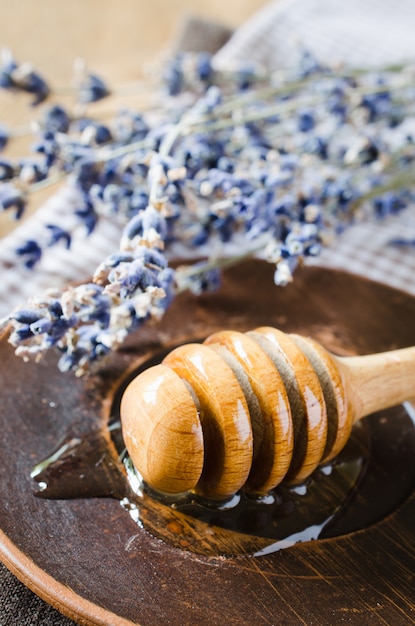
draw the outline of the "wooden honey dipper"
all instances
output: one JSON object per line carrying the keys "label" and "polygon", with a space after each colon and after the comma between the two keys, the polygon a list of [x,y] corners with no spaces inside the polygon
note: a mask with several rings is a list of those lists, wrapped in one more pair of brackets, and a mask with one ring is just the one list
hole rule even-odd
{"label": "wooden honey dipper", "polygon": [[125,444],[132,461],[147,484],[157,490],[171,494],[194,490],[201,495],[213,498],[228,498],[242,488],[256,494],[266,494],[283,480],[296,484],[305,481],[319,465],[333,459],[347,442],[353,424],[370,413],[399,404],[415,395],[415,347],[359,357],[337,357],[328,352],[314,340],[262,326],[250,332],[221,331],[210,336],[201,344],[192,343],[173,349],[160,364],[143,371],[127,386],[121,401],[121,419]]}

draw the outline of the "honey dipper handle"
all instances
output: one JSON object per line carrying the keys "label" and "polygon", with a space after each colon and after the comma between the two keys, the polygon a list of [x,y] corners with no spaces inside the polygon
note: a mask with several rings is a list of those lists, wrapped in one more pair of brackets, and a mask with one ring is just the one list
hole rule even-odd
{"label": "honey dipper handle", "polygon": [[354,422],[369,414],[401,403],[415,397],[415,347],[401,349],[367,356],[349,357],[341,357],[337,359],[340,367],[344,374],[347,390],[354,414]]}

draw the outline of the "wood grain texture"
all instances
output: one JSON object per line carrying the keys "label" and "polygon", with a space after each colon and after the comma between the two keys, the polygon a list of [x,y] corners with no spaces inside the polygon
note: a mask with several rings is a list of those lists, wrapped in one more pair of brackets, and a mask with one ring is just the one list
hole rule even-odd
{"label": "wood grain texture", "polygon": [[290,396],[292,414],[294,421],[294,451],[292,463],[288,473],[287,478],[297,483],[303,482],[316,468],[323,458],[327,437],[327,412],[322,390],[316,373],[311,364],[292,339],[280,330],[266,326],[256,329],[251,335],[261,341],[261,346],[273,357],[278,359],[278,366],[284,359],[286,366],[285,383],[287,388],[293,387],[293,392]]}
{"label": "wood grain texture", "polygon": [[[283,481],[293,484],[303,484],[320,465],[334,458],[347,442],[353,423],[374,412],[400,404],[413,396],[415,387],[415,347],[368,356],[336,358],[315,341],[265,326],[246,333],[224,331],[208,336],[202,344],[189,344],[178,347],[163,359],[162,364],[145,370],[128,386],[121,408],[121,420],[126,443],[138,470],[152,487],[170,493],[192,490],[209,497],[228,497],[242,488],[264,495]],[[194,428],[198,413],[201,418],[196,432]],[[170,367],[176,375],[166,376]],[[196,456],[191,456],[194,447]]]}
{"label": "wood grain texture", "polygon": [[[41,500],[33,497],[33,483],[29,477],[32,465],[48,454],[70,425],[81,435],[107,420],[113,396],[125,382],[126,373],[168,347],[226,328],[242,331],[262,325],[274,325],[287,332],[313,336],[333,353],[344,355],[366,354],[415,345],[415,300],[410,296],[353,276],[312,267],[298,272],[295,283],[283,289],[269,290],[273,269],[260,263],[249,263],[225,272],[222,291],[199,299],[188,295],[178,298],[163,320],[163,334],[156,328],[136,335],[124,349],[88,379],[81,380],[58,373],[53,355],[38,365],[14,359],[10,345],[0,343],[0,373],[3,386],[0,422],[2,433],[0,476],[0,499],[1,557],[22,580],[48,601],[83,624],[124,624],[188,626],[243,626],[281,624],[292,626],[339,624],[405,626],[414,622],[415,608],[414,578],[415,574],[415,483],[401,496],[399,505],[387,515],[358,526],[364,493],[361,487],[348,507],[355,520],[357,530],[342,536],[299,544],[289,549],[253,558],[202,557],[160,541],[136,524],[117,501],[96,498],[67,501]],[[410,466],[399,466],[396,482],[385,485],[384,470],[396,457],[386,455],[373,458],[379,478],[367,486],[373,497],[374,510],[398,490]],[[385,428],[376,417],[373,421],[373,445]],[[402,433],[402,444],[415,445],[410,429]],[[396,409],[391,412],[392,418],[404,409]],[[365,306],[350,306],[357,301]]]}
{"label": "wood grain texture", "polygon": [[[204,456],[203,434],[197,409],[188,388],[172,369],[162,365],[157,365],[150,371],[145,371],[131,382],[123,395],[121,406],[124,426],[124,439],[127,450],[134,464],[139,468],[144,479],[156,489],[163,491],[173,490],[175,494],[195,487],[199,480],[202,472]],[[157,422],[152,418],[157,409]]]}
{"label": "wood grain texture", "polygon": [[377,410],[398,404],[415,397],[415,346],[403,350],[373,355],[367,355],[362,358],[348,357],[338,361],[345,377],[349,395],[353,404],[354,422]]}
{"label": "wood grain texture", "polygon": [[266,493],[280,483],[287,474],[291,461],[294,444],[294,435],[291,411],[288,397],[281,377],[271,360],[266,354],[247,334],[228,331],[223,331],[210,336],[204,341],[208,345],[217,349],[224,359],[228,353],[238,362],[247,378],[249,388],[244,390],[246,395],[250,396],[250,389],[258,404],[258,408],[250,409],[253,432],[254,450],[252,465],[246,484],[246,488],[257,493]]}
{"label": "wood grain texture", "polygon": [[326,448],[323,455],[323,462],[327,462],[337,456],[348,440],[353,422],[352,409],[346,392],[345,385],[337,359],[326,350],[317,342],[311,338],[292,334],[291,337],[312,364],[318,375],[330,419],[328,421],[328,431]]}
{"label": "wood grain texture", "polygon": [[209,347],[197,344],[187,344],[171,352],[162,362],[190,385],[198,399],[198,406],[204,435],[205,461],[201,479],[196,489],[211,497],[225,498],[231,496],[245,484],[251,467],[253,451],[252,429],[249,416],[249,411],[244,394],[232,369]]}

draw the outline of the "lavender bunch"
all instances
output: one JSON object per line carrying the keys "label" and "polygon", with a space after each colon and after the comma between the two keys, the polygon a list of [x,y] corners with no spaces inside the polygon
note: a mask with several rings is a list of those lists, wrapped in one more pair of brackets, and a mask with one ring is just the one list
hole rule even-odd
{"label": "lavender bunch", "polygon": [[[21,216],[33,190],[61,178],[68,178],[79,190],[80,203],[73,215],[73,230],[56,223],[47,225],[44,242],[30,240],[16,251],[27,267],[37,269],[46,246],[63,245],[70,247],[80,221],[88,235],[93,232],[101,216],[111,216],[124,226],[119,248],[91,272],[91,283],[51,292],[12,311],[3,324],[12,324],[10,340],[19,355],[38,358],[52,346],[61,350],[60,368],[83,374],[92,363],[122,345],[127,335],[151,318],[161,316],[177,292],[189,288],[196,294],[219,287],[221,267],[249,256],[261,257],[274,265],[276,286],[291,282],[295,268],[309,256],[315,256],[346,227],[361,216],[382,217],[400,212],[412,199],[413,161],[415,157],[414,68],[409,66],[363,71],[323,67],[309,54],[303,53],[296,69],[267,75],[261,68],[239,67],[229,73],[216,69],[209,55],[178,55],[163,68],[157,105],[146,111],[122,111],[106,122],[93,118],[85,104],[110,96],[112,91],[98,76],[87,74],[81,84],[76,115],[55,104],[44,109],[37,123],[36,159],[0,162],[0,206]],[[18,63],[8,61],[0,72],[0,87],[34,93],[37,106],[54,92],[32,71],[30,80],[18,82]],[[174,270],[170,266],[172,259],[180,256],[189,262]]]}

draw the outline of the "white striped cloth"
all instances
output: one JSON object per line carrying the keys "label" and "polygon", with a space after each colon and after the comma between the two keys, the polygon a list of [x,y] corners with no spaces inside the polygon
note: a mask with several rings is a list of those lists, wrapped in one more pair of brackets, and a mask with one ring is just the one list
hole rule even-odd
{"label": "white striped cloth", "polygon": [[[298,60],[299,44],[323,63],[328,60],[332,63],[340,62],[354,66],[380,66],[398,62],[415,61],[415,1],[411,0],[277,0],[267,5],[237,31],[226,45],[216,54],[215,61],[218,67],[228,67],[247,59],[273,69],[291,67]],[[415,239],[415,204],[398,216],[382,221],[364,223],[350,227],[330,249],[326,249],[316,262],[321,265],[346,270],[392,286],[415,295],[415,246],[398,247],[389,245],[390,239]]]}
{"label": "white striped cloth", "polygon": [[[237,31],[215,57],[215,62],[223,67],[245,59],[257,61],[271,68],[289,66],[296,60],[299,42],[323,61],[327,59],[342,61],[353,65],[382,64],[415,58],[415,41],[413,35],[415,24],[415,2],[410,0],[302,0],[278,0],[267,5]],[[71,206],[77,205],[78,197],[76,191],[66,186],[32,217],[0,242],[0,269],[2,276],[0,287],[0,317],[6,315],[15,305],[24,304],[30,295],[41,295],[46,288],[63,286],[69,282],[88,279],[98,264],[110,253],[117,250],[121,228],[109,219],[102,219],[95,233],[87,239],[80,237],[74,241],[71,252],[58,245],[48,250],[35,273],[25,269],[18,261],[14,251],[18,245],[41,234],[45,223],[62,223]],[[398,217],[375,223],[371,222],[351,227],[331,249],[326,249],[317,262],[323,265],[347,270],[415,294],[415,247],[396,247],[388,244],[390,239],[410,237],[415,240],[415,207],[411,206]]]}
{"label": "white striped cloth", "polygon": [[[391,217],[383,221],[367,222],[350,227],[331,248],[326,248],[317,259],[309,262],[323,266],[347,271],[410,293],[415,296],[415,207],[410,205],[399,217]],[[414,240],[414,245],[397,245],[390,243],[396,240]]]}
{"label": "white striped cloth", "polygon": [[216,64],[224,66],[248,59],[271,68],[292,67],[298,58],[299,43],[323,62],[328,60],[332,63],[340,62],[355,66],[372,66],[388,64],[392,62],[415,60],[415,44],[413,35],[415,24],[415,2],[411,0],[276,0],[266,5],[237,31],[226,45],[216,54]]}
{"label": "white striped cloth", "polygon": [[31,217],[0,242],[0,270],[2,278],[0,286],[0,317],[6,316],[14,307],[25,304],[30,296],[42,296],[47,288],[60,288],[70,283],[89,279],[97,266],[110,253],[118,250],[121,233],[121,227],[114,221],[104,217],[99,220],[96,230],[87,238],[83,232],[76,233],[69,251],[62,243],[46,249],[36,270],[27,269],[16,254],[16,249],[31,239],[42,241],[47,234],[46,224],[58,224],[64,228],[71,220],[72,211],[82,207],[78,191],[73,187],[67,184]]}

